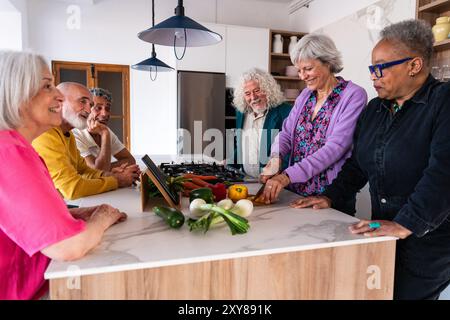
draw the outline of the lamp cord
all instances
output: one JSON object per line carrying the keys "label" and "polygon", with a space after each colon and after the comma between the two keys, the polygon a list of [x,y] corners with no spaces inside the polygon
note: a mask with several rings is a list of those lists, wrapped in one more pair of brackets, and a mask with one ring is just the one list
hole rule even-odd
{"label": "lamp cord", "polygon": [[187,36],[186,28],[184,28],[184,47],[183,52],[181,57],[178,57],[176,50],[176,35],[174,35],[174,53],[177,60],[182,60],[186,52]]}
{"label": "lamp cord", "polygon": [[154,27],[155,16],[154,12],[155,14],[154,5],[154,0],[152,0],[152,27]]}
{"label": "lamp cord", "polygon": [[[157,77],[158,70],[157,69],[157,65],[155,68],[154,78],[152,75],[152,68],[151,66],[149,72],[151,81],[155,81]],[[155,15],[154,4],[154,0],[152,0],[152,27],[154,27]],[[152,56],[154,56],[156,57],[155,47],[153,43],[152,44]]]}

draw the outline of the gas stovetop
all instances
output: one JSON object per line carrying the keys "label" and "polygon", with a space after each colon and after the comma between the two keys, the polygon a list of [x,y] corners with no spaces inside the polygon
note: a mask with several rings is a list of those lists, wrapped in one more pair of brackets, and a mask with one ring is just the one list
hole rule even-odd
{"label": "gas stovetop", "polygon": [[190,173],[200,175],[216,176],[221,182],[225,181],[232,182],[241,182],[245,180],[245,174],[236,169],[231,168],[223,165],[217,164],[215,162],[211,163],[204,163],[184,162],[179,164],[171,163],[161,163],[160,168],[166,175],[173,176],[177,176],[181,175],[185,173]]}

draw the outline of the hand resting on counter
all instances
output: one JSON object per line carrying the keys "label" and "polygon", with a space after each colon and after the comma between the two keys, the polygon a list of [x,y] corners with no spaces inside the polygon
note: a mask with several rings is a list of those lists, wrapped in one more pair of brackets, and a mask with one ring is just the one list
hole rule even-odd
{"label": "hand resting on counter", "polygon": [[[391,236],[399,238],[404,239],[411,235],[412,233],[410,230],[395,222],[386,220],[372,220],[374,221],[366,220],[361,220],[360,222],[349,227],[350,231],[355,234],[363,234],[368,237],[387,236]],[[379,223],[380,227],[378,228],[372,228],[368,225],[374,222]]]}
{"label": "hand resting on counter", "polygon": [[[367,237],[387,236],[391,236],[399,238],[404,239],[411,235],[413,233],[410,230],[395,222],[386,220],[361,220],[360,222],[350,226],[349,229],[351,233],[356,234],[362,234]],[[310,197],[302,198],[292,202],[290,206],[293,208],[302,208],[325,209],[331,207],[331,201],[328,197],[322,196],[312,196]],[[374,228],[370,227],[369,224],[374,223],[374,222],[378,223],[380,227]]]}

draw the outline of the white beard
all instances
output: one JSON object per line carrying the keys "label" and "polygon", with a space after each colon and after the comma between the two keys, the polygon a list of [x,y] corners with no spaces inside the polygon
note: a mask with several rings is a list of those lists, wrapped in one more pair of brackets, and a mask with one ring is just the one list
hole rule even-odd
{"label": "white beard", "polygon": [[71,110],[70,107],[63,107],[62,110],[62,115],[63,119],[67,122],[73,127],[80,130],[83,130],[87,128],[87,120],[83,118],[82,118]]}
{"label": "white beard", "polygon": [[258,114],[258,115],[263,113],[267,110],[267,106],[265,106],[264,108],[260,108],[256,107],[258,106],[260,102],[259,98],[258,100],[253,101],[250,105],[251,110],[256,114]]}

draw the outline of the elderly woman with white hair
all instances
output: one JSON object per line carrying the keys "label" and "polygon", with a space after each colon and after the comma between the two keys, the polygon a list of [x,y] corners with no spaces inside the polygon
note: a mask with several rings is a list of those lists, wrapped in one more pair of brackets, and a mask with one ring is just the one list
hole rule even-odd
{"label": "elderly woman with white hair", "polygon": [[248,175],[258,179],[262,168],[266,165],[270,155],[270,148],[273,140],[280,130],[284,119],[287,117],[292,107],[286,103],[283,94],[279,85],[270,74],[256,68],[254,68],[244,73],[241,77],[238,85],[234,92],[234,97],[233,104],[236,109],[237,146],[234,151],[234,166],[242,169]]}
{"label": "elderly woman with white hair", "polygon": [[118,221],[125,219],[126,215],[107,205],[85,208],[68,209],[62,198],[55,188],[44,162],[32,147],[31,141],[47,130],[61,124],[61,106],[63,97],[55,86],[49,69],[43,58],[32,53],[0,51],[0,163],[0,249],[0,300],[19,299],[39,299],[48,291],[48,283],[44,278],[44,273],[51,259],[62,260],[74,260],[80,258],[99,243],[105,230]]}
{"label": "elderly woman with white hair", "polygon": [[[346,159],[351,155],[352,138],[356,123],[359,115],[367,103],[367,95],[364,89],[336,75],[343,70],[341,55],[333,42],[328,36],[320,34],[311,34],[303,37],[294,48],[291,53],[291,60],[298,69],[299,76],[305,82],[306,87],[297,98],[293,109],[283,125],[282,130],[272,146],[271,157],[261,176],[261,180],[266,183],[262,200],[268,203],[274,202],[283,188],[287,187],[298,194],[304,196],[320,195],[324,190],[336,177]],[[348,205],[340,209],[352,215],[354,211],[355,198],[348,200]],[[287,168],[283,170],[282,161],[285,157],[289,157],[289,163]]]}

